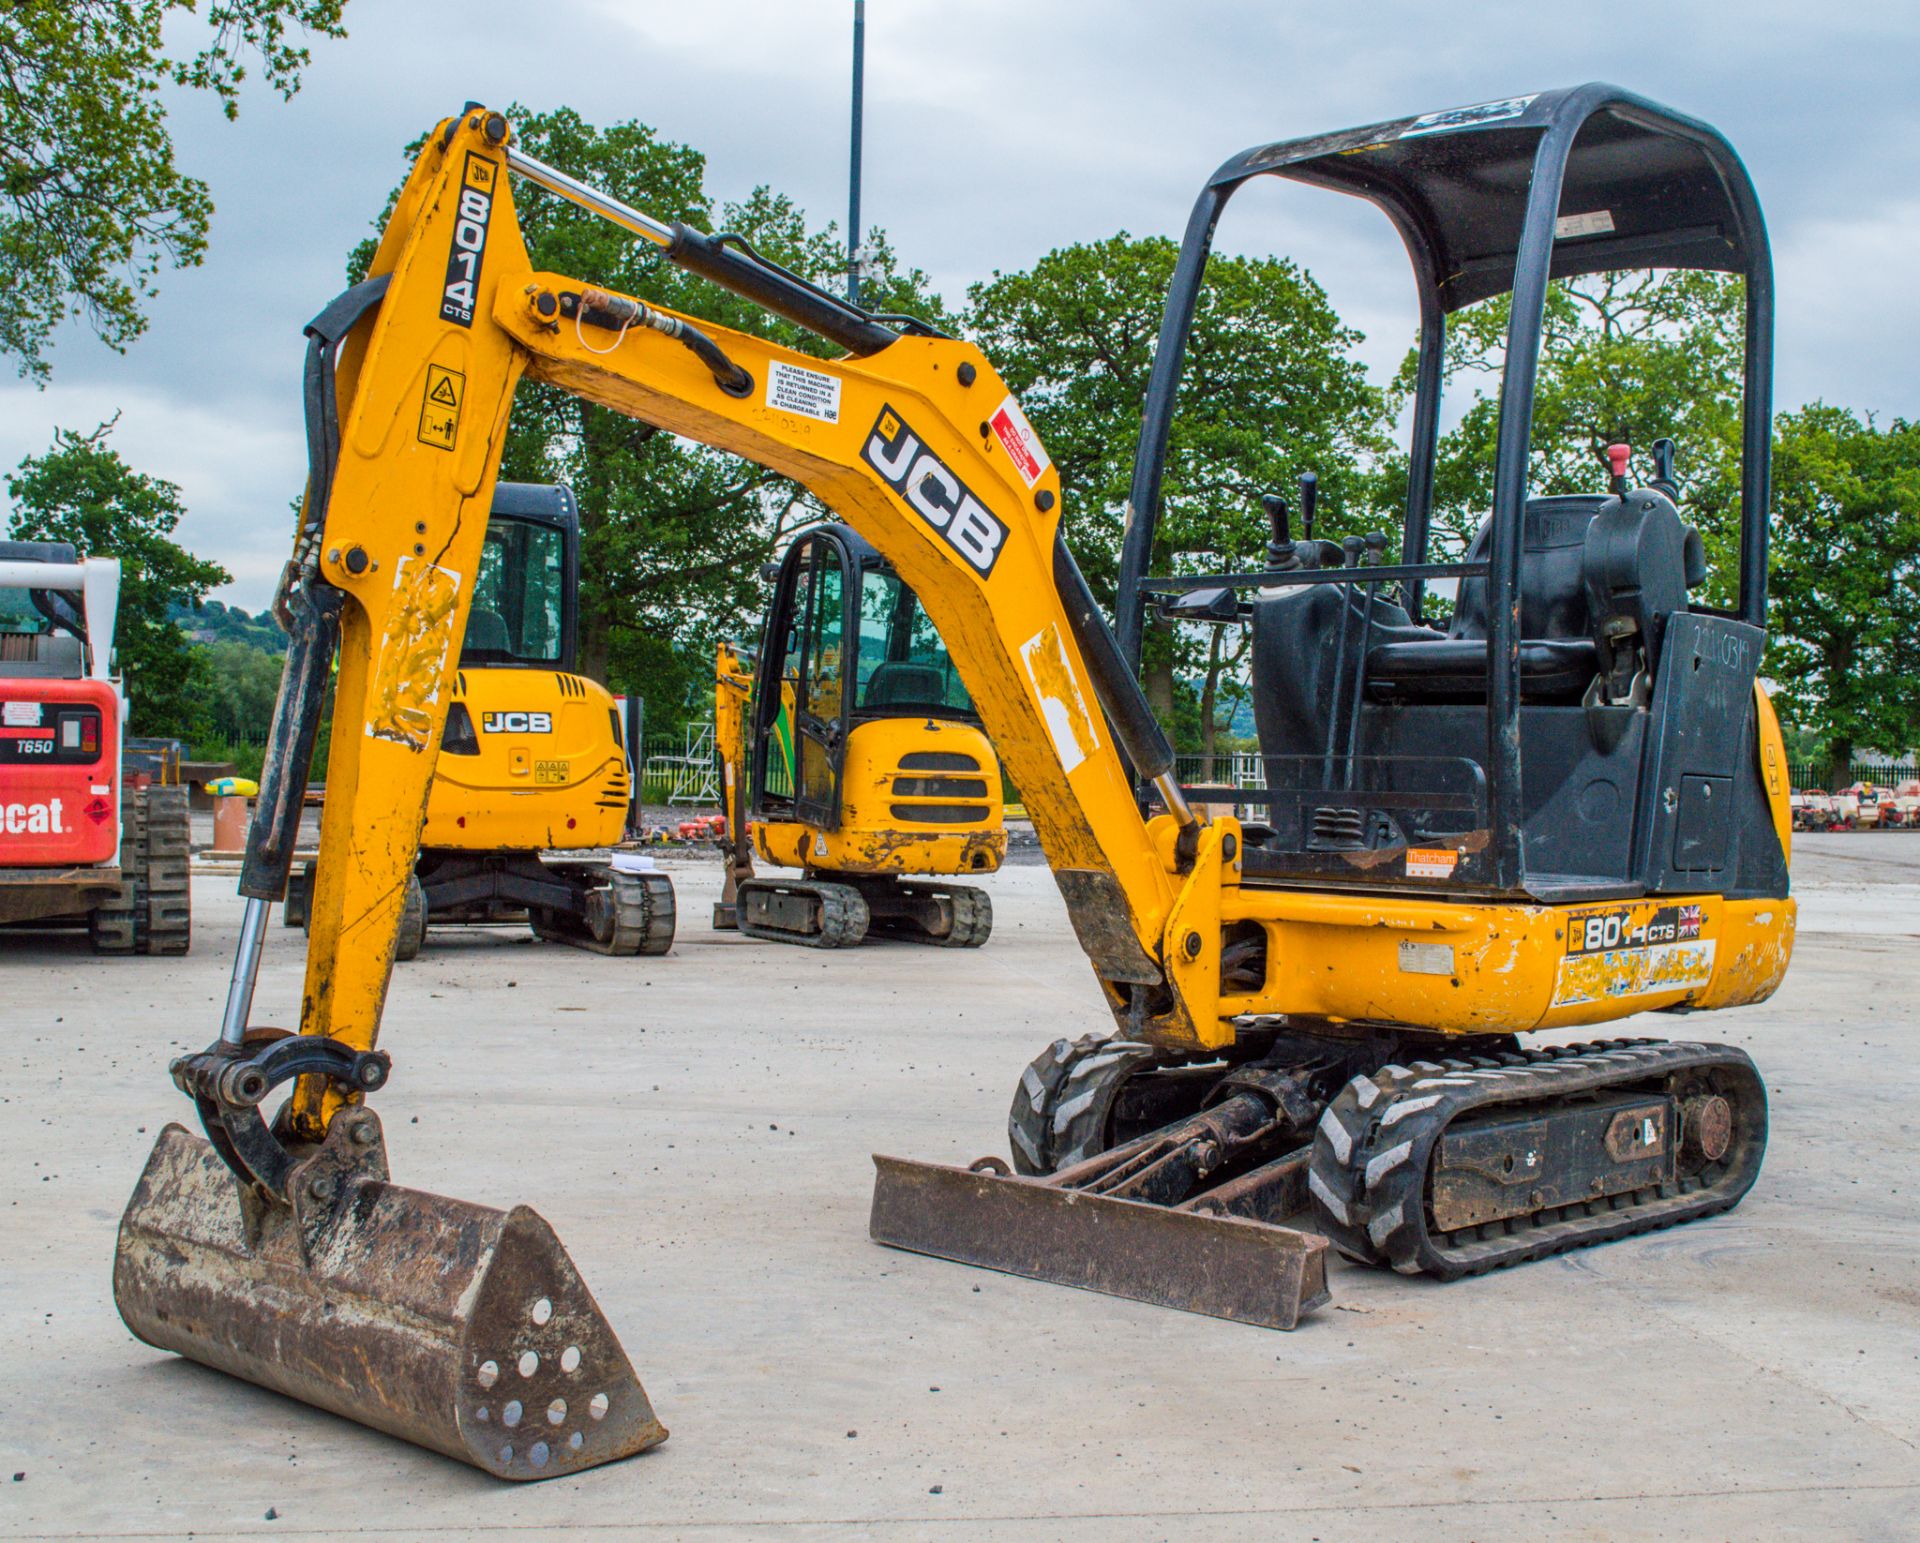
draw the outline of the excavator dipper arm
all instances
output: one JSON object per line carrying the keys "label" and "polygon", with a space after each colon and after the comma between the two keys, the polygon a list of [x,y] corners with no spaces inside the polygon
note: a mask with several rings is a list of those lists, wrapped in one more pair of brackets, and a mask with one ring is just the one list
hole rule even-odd
{"label": "excavator dipper arm", "polygon": [[[404,898],[515,387],[523,374],[690,439],[741,455],[794,478],[855,525],[914,589],[952,650],[997,749],[1024,793],[1084,944],[1118,1011],[1173,1043],[1211,1035],[1213,1022],[1187,1014],[1160,964],[1165,926],[1183,886],[1173,867],[1174,820],[1144,820],[1081,640],[1091,634],[1111,647],[1059,538],[1060,483],[1016,401],[977,348],[948,338],[897,334],[705,234],[657,224],[512,151],[500,116],[475,109],[441,126],[423,150],[379,244],[372,271],[386,292],[341,353],[338,446],[310,562],[312,586],[341,593],[340,658],[301,1030],[365,1051],[374,1046]],[[514,212],[510,166],[620,220],[689,266],[870,352],[829,362],[530,266]],[[307,1078],[295,1109],[300,1126],[316,1135],[344,1095]]]}

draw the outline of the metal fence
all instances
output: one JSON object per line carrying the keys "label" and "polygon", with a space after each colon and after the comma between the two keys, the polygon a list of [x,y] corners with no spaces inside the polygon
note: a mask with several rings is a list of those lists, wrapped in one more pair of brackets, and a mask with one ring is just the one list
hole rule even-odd
{"label": "metal fence", "polygon": [[647,803],[674,806],[719,805],[721,770],[715,744],[714,724],[707,722],[687,725],[682,733],[649,735],[644,739],[640,778],[642,800]]}
{"label": "metal fence", "polygon": [[1796,789],[1820,789],[1836,791],[1857,783],[1896,787],[1903,782],[1920,779],[1920,771],[1913,761],[1854,761],[1841,768],[1831,763],[1789,760],[1788,767],[1790,785]]}
{"label": "metal fence", "polygon": [[1231,786],[1238,788],[1260,789],[1266,786],[1264,765],[1258,752],[1250,751],[1219,752],[1210,757],[1202,755],[1176,755],[1175,777],[1183,785]]}

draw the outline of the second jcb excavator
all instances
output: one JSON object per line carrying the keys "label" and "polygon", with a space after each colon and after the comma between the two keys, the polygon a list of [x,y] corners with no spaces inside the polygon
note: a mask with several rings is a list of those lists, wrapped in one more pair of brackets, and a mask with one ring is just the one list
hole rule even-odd
{"label": "second jcb excavator", "polygon": [[[295,630],[243,886],[248,912],[220,1037],[173,1068],[208,1137],[166,1130],[123,1217],[114,1285],[126,1321],[144,1339],[519,1479],[622,1457],[665,1436],[606,1321],[543,1221],[391,1185],[371,1094],[388,1078],[379,1013],[515,385],[527,376],[794,477],[862,534],[925,605],[1033,819],[1117,1034],[1040,1057],[1015,1096],[1017,1176],[998,1158],[965,1170],[881,1158],[871,1230],[883,1242],[1218,1314],[1285,1326],[1325,1297],[1323,1237],[1276,1223],[1305,1204],[1344,1252],[1407,1272],[1458,1275],[1727,1209],[1753,1184],[1767,1137],[1765,1093],[1748,1057],[1727,1045],[1623,1039],[1523,1050],[1517,1035],[1604,1025],[1649,1009],[1718,1010],[1764,999],[1785,975],[1793,938],[1783,743],[1756,674],[1764,641],[1772,295],[1765,229],[1745,168],[1713,129],[1618,89],[1596,84],[1259,147],[1227,162],[1202,189],[1172,285],[1143,421],[1115,639],[1061,537],[1060,479],[1016,400],[978,349],[908,321],[873,317],[761,260],[744,242],[658,221],[517,151],[505,116],[472,105],[428,135],[362,284],[312,323],[309,493],[286,591]],[[1218,213],[1240,187],[1271,176],[1337,189],[1382,207],[1411,254],[1423,326],[1399,561],[1372,566],[1278,528],[1268,569],[1190,582],[1147,573],[1175,391]],[[1647,264],[1741,275],[1747,312],[1738,556],[1712,592],[1667,470],[1636,484],[1625,452],[1589,494],[1530,499],[1527,449],[1543,307],[1550,278]],[[1252,623],[1266,818],[1198,817],[1128,662],[1148,591],[1187,620]],[[514,174],[597,211],[700,274],[835,342],[847,356],[824,361],[530,265],[514,214]],[[1447,314],[1465,303],[1511,294],[1492,509],[1462,561],[1431,560],[1428,533]],[[249,1021],[265,906],[282,895],[319,690],[336,638],[341,661],[302,1023],[291,1037]],[[1441,578],[1459,586],[1447,627],[1425,622],[1423,589]],[[292,1080],[291,1105],[270,1124],[259,1107]]]}
{"label": "second jcb excavator", "polygon": [[[766,940],[836,948],[860,943],[871,932],[949,947],[979,947],[991,934],[992,910],[987,892],[951,877],[997,870],[1007,848],[998,764],[950,655],[915,595],[880,554],[845,526],[821,525],[797,536],[779,564],[753,677],[732,644],[720,644],[716,661],[716,738],[727,805],[728,875],[714,925]],[[764,862],[802,869],[800,879],[754,874],[755,852]]]}

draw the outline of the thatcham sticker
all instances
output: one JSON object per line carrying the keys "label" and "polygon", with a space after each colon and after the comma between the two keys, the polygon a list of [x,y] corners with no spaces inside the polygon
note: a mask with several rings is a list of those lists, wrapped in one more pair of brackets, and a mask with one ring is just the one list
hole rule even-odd
{"label": "thatcham sticker", "polygon": [[863,459],[878,472],[885,482],[981,576],[990,576],[1009,530],[924,443],[890,407],[883,409],[862,451]]}

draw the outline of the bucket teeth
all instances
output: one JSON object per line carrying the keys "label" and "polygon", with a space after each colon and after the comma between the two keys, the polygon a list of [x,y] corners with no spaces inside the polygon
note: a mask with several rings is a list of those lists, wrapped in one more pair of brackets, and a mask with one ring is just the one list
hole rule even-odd
{"label": "bucket teeth", "polygon": [[132,1333],[148,1343],[514,1480],[553,1477],[632,1455],[667,1437],[624,1351],[551,1227],[530,1207],[503,1211],[390,1184],[376,1116],[362,1108],[336,1118],[325,1143],[293,1172],[289,1205],[268,1202],[243,1188],[207,1142],[172,1124],[162,1132],[121,1221],[114,1271],[115,1302]]}

